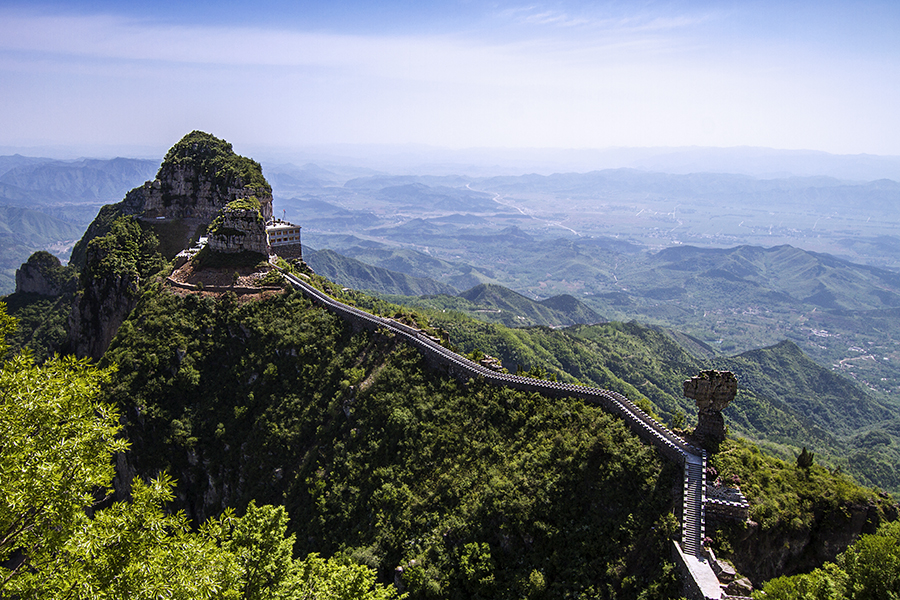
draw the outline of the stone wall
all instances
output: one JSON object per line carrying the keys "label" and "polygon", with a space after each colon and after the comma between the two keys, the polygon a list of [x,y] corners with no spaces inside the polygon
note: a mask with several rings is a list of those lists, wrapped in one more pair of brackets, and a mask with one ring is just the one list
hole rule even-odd
{"label": "stone wall", "polygon": [[286,260],[302,259],[302,250],[300,242],[295,244],[283,244],[271,246],[271,253]]}

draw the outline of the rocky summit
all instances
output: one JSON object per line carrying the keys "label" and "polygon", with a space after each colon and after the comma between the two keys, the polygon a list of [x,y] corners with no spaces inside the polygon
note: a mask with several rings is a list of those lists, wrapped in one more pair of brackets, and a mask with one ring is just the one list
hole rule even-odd
{"label": "rocky summit", "polygon": [[255,161],[235,154],[230,143],[203,132],[193,131],[185,136],[168,151],[155,179],[129,192],[122,203],[124,214],[132,214],[144,219],[197,219],[209,223],[226,204],[238,199],[253,196],[259,200],[261,214],[266,221],[272,218],[272,188],[262,175],[261,166]]}

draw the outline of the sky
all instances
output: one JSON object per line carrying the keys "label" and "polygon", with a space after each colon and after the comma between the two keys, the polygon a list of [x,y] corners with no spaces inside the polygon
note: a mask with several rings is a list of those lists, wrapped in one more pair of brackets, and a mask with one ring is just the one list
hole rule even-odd
{"label": "sky", "polygon": [[900,2],[680,1],[406,1],[152,1],[106,0],[59,2],[0,0],[0,147],[145,147],[159,154],[192,129],[201,129],[240,145],[294,148],[341,144],[401,144],[454,148],[592,148],[664,146],[755,147],[816,150],[839,154],[900,154]]}

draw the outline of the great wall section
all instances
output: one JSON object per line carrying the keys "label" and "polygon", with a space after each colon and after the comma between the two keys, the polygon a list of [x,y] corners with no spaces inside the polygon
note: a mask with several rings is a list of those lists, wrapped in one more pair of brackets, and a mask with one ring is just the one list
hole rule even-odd
{"label": "great wall section", "polygon": [[[527,392],[535,392],[545,396],[578,398],[601,407],[605,410],[620,417],[641,440],[656,447],[664,457],[683,466],[682,515],[682,534],[680,543],[673,540],[673,557],[685,583],[685,595],[692,600],[723,600],[736,597],[726,595],[703,548],[708,500],[706,496],[706,451],[689,443],[647,414],[627,398],[615,392],[598,388],[536,379],[495,371],[454,353],[420,331],[394,320],[376,316],[338,301],[293,274],[281,271],[287,281],[315,303],[337,314],[357,327],[373,331],[383,328],[397,335],[421,351],[431,366],[443,368],[459,379],[482,378],[488,383]],[[709,508],[720,511],[721,500],[716,499]]]}

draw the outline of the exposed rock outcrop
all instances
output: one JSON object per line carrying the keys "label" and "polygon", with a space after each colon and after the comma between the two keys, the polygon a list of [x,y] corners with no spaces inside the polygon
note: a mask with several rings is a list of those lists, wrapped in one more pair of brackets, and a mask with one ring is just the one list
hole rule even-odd
{"label": "exposed rock outcrop", "polygon": [[684,396],[695,400],[698,408],[698,424],[694,432],[694,436],[703,443],[711,442],[713,444],[721,443],[725,438],[725,430],[724,419],[721,412],[735,397],[737,389],[737,380],[733,373],[726,371],[707,370],[702,372],[697,376],[685,381],[683,385]]}
{"label": "exposed rock outcrop", "polygon": [[71,350],[80,358],[89,357],[96,360],[100,358],[109,346],[118,329],[136,305],[139,294],[138,280],[123,274],[118,274],[95,282],[77,295],[67,322]]}
{"label": "exposed rock outcrop", "polygon": [[73,272],[69,272],[61,263],[57,257],[45,251],[39,251],[32,254],[29,258],[16,272],[16,293],[31,293],[46,296],[57,296],[61,294],[74,291],[77,282]]}
{"label": "exposed rock outcrop", "polygon": [[67,322],[68,342],[71,351],[79,357],[100,358],[108,347],[119,328],[136,304],[139,297],[141,276],[140,263],[147,263],[147,248],[142,254],[140,247],[152,244],[155,238],[142,231],[136,223],[120,223],[115,226],[112,233],[88,245],[85,264],[82,274],[83,289],[77,293]]}
{"label": "exposed rock outcrop", "polygon": [[235,154],[230,143],[204,132],[194,131],[185,136],[168,151],[154,180],[131,190],[119,204],[104,206],[82,240],[73,248],[71,263],[80,267],[83,263],[87,243],[92,239],[106,234],[114,220],[121,216],[132,215],[158,234],[161,252],[169,259],[190,245],[191,240],[202,234],[221,209],[234,200],[254,196],[260,203],[259,211],[265,221],[272,218],[272,190],[262,173],[261,165],[254,160]]}
{"label": "exposed rock outcrop", "polygon": [[129,192],[122,203],[124,213],[138,215],[143,219],[197,219],[209,223],[227,203],[243,197],[254,196],[260,201],[260,212],[265,220],[272,219],[272,189],[262,176],[261,167],[254,161],[234,154],[230,144],[207,134],[195,131],[187,135],[168,152],[155,179]]}
{"label": "exposed rock outcrop", "polygon": [[210,227],[208,234],[208,246],[211,251],[229,254],[252,252],[267,256],[267,242],[265,222],[260,212],[260,204],[256,198],[252,197],[232,202],[222,209]]}
{"label": "exposed rock outcrop", "polygon": [[139,296],[142,281],[161,267],[161,256],[172,258],[205,230],[227,204],[253,198],[253,211],[229,213],[228,224],[221,227],[224,252],[248,250],[266,254],[265,219],[272,217],[272,200],[271,187],[263,176],[259,163],[234,153],[230,143],[206,133],[194,131],[184,137],[169,150],[154,180],[132,190],[117,204],[104,206],[72,252],[72,263],[82,270],[82,289],[77,295],[67,323],[69,346],[76,355],[98,358],[103,354],[122,323],[134,307]]}
{"label": "exposed rock outcrop", "polygon": [[882,515],[876,506],[868,504],[847,504],[828,511],[816,511],[814,521],[807,527],[762,529],[756,522],[742,523],[722,523],[718,526],[729,533],[733,549],[731,560],[739,572],[748,577],[757,586],[774,577],[807,572],[822,565],[825,561],[832,561],[861,535],[874,533],[882,522],[896,520],[898,515],[895,507]]}

